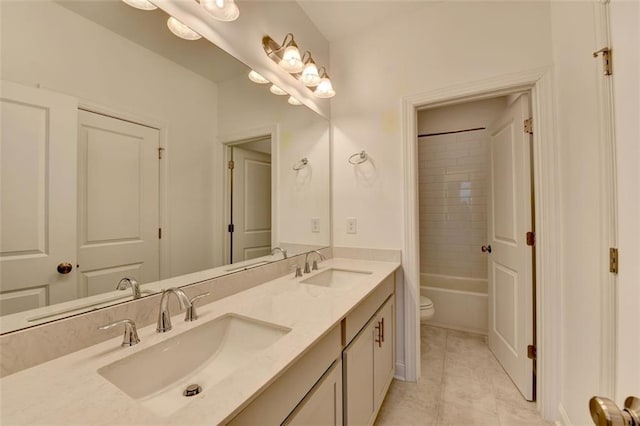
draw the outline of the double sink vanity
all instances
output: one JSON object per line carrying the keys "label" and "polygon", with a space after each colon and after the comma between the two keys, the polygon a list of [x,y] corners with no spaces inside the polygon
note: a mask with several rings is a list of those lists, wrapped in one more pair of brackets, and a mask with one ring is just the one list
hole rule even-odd
{"label": "double sink vanity", "polygon": [[2,424],[80,423],[87,424],[301,424],[371,424],[390,384],[395,366],[395,272],[400,263],[334,258],[320,263],[319,270],[298,277],[291,273],[221,299],[197,306],[197,321],[184,321],[184,312],[172,306],[172,330],[158,333],[155,324],[137,329],[140,342],[131,346],[122,346],[122,335],[5,377],[0,382],[2,392]]}

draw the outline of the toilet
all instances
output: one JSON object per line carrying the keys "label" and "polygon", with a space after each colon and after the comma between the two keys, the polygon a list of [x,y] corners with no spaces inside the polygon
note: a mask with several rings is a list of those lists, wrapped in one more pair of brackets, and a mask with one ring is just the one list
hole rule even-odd
{"label": "toilet", "polygon": [[435,308],[434,310],[433,302],[428,298],[424,296],[420,296],[420,318],[421,322],[427,321],[433,317],[435,313]]}

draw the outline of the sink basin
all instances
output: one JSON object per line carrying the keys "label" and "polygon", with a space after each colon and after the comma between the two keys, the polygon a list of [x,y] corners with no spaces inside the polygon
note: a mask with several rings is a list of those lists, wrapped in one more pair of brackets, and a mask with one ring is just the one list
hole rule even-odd
{"label": "sink basin", "polygon": [[361,279],[372,273],[368,271],[349,270],[345,269],[331,268],[301,281],[301,283],[329,287],[347,287],[356,283]]}
{"label": "sink basin", "polygon": [[194,397],[183,397],[183,392],[188,385],[197,384],[201,386],[203,394],[218,382],[234,373],[247,361],[259,355],[258,352],[272,345],[292,329],[234,314],[227,314],[192,329],[99,369],[98,373],[132,398],[159,415],[168,416],[188,404]]}

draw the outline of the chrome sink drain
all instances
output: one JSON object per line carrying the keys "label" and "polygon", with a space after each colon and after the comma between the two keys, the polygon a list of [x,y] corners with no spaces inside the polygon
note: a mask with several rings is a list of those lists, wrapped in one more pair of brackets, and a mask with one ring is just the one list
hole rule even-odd
{"label": "chrome sink drain", "polygon": [[202,392],[202,388],[200,385],[196,384],[192,384],[188,386],[187,386],[183,393],[184,397],[189,397],[194,396]]}

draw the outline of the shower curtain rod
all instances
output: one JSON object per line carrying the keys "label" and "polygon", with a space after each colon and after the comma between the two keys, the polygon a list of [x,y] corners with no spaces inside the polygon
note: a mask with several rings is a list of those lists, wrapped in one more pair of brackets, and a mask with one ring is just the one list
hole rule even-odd
{"label": "shower curtain rod", "polygon": [[480,128],[475,128],[445,132],[434,133],[424,134],[420,134],[419,133],[418,138],[423,137],[435,136],[442,135],[459,133],[466,132],[481,130],[486,130],[486,128],[484,127],[478,127]]}

